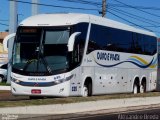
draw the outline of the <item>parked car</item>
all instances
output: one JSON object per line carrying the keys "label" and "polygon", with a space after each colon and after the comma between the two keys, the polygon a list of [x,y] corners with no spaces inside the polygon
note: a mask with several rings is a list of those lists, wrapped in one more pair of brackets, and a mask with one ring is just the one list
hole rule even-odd
{"label": "parked car", "polygon": [[7,80],[7,68],[8,64],[4,64],[0,66],[0,82],[6,82]]}

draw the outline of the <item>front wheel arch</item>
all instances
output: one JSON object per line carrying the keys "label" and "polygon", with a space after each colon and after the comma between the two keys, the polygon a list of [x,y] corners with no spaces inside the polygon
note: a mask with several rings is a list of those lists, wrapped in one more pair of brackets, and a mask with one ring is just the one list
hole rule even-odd
{"label": "front wheel arch", "polygon": [[82,87],[83,90],[88,89],[85,91],[83,91],[82,96],[86,96],[86,95],[83,93],[87,91],[87,96],[93,96],[92,95],[92,87],[93,89],[92,85],[93,87],[92,81],[93,80],[89,77],[88,76],[84,82],[83,89]]}

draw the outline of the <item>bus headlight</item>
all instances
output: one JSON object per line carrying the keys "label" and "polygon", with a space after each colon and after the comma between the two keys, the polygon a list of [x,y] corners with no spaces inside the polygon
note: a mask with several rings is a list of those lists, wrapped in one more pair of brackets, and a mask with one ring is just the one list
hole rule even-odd
{"label": "bus headlight", "polygon": [[19,83],[21,81],[17,79],[15,82],[15,83]]}
{"label": "bus headlight", "polygon": [[54,81],[56,84],[59,84],[64,82],[68,80],[65,79],[62,79]]}
{"label": "bus headlight", "polygon": [[16,83],[19,83],[20,81],[20,80],[13,78],[11,78],[12,81]]}
{"label": "bus headlight", "polygon": [[61,81],[59,80],[55,80],[57,81],[53,81],[57,84],[61,83]]}

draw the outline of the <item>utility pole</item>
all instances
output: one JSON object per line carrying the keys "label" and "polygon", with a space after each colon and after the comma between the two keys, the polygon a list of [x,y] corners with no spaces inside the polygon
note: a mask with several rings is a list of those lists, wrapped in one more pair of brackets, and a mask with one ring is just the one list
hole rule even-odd
{"label": "utility pole", "polygon": [[38,4],[39,0],[32,0],[32,4],[33,2],[32,7],[32,16],[35,15],[39,14],[38,13]]}
{"label": "utility pole", "polygon": [[[10,8],[10,12],[9,15],[10,13],[9,24],[9,34],[15,33],[17,28],[17,4],[16,0],[11,1],[9,2]],[[11,76],[10,78],[11,74],[11,62],[10,62],[12,58],[12,51],[11,53],[13,46],[14,38],[10,39],[9,38],[8,45],[8,66],[7,79],[7,83],[10,83],[11,81]]]}
{"label": "utility pole", "polygon": [[102,0],[102,17],[105,17],[106,15],[106,1],[108,0]]}
{"label": "utility pole", "polygon": [[16,0],[12,0],[14,1],[10,1],[10,16],[9,21],[10,19],[9,24],[9,33],[12,34],[10,33],[15,33],[16,32],[17,24],[17,4]]}

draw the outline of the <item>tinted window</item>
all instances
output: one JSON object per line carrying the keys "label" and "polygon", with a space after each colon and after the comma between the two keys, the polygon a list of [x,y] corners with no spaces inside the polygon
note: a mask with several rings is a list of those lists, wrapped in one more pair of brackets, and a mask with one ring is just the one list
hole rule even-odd
{"label": "tinted window", "polygon": [[89,40],[87,53],[89,53],[95,50],[104,50],[113,51],[124,52],[140,54],[153,55],[156,53],[157,46],[156,44],[157,42],[155,37],[151,37],[151,36],[144,35],[137,33],[135,33],[128,31],[112,28],[98,25],[92,24],[91,29],[90,36]]}
{"label": "tinted window", "polygon": [[88,23],[80,23],[75,25],[74,25],[72,29],[72,33],[77,32],[81,32],[81,34],[76,37],[74,45],[74,49],[72,55],[72,62],[69,64],[73,65],[71,66],[74,67],[80,64],[80,62],[81,62],[84,51],[85,44],[88,28]]}
{"label": "tinted window", "polygon": [[46,30],[45,35],[45,44],[67,44],[68,42],[69,34],[69,30],[54,30],[56,31],[52,30]]}
{"label": "tinted window", "polygon": [[132,42],[131,53],[145,54],[144,53],[144,40],[143,35],[136,33],[132,33]]}
{"label": "tinted window", "polygon": [[145,54],[152,55],[154,55],[157,51],[157,44],[156,40],[158,40],[154,37],[144,35],[144,46]]}
{"label": "tinted window", "polygon": [[132,37],[132,33],[130,32],[124,31],[117,29],[101,26],[92,24],[91,29],[89,41],[87,54],[88,53],[89,53],[93,51],[94,50],[99,50],[97,49],[106,50],[113,51],[126,52],[130,51],[131,47]]}
{"label": "tinted window", "polygon": [[108,28],[109,32],[110,30],[110,36],[112,36],[107,39],[108,40],[108,44],[112,46],[112,49],[108,48],[110,47],[108,46],[107,50],[110,50],[122,52],[129,52],[131,48],[132,37],[132,33],[130,32],[129,32],[122,30],[112,28]]}

